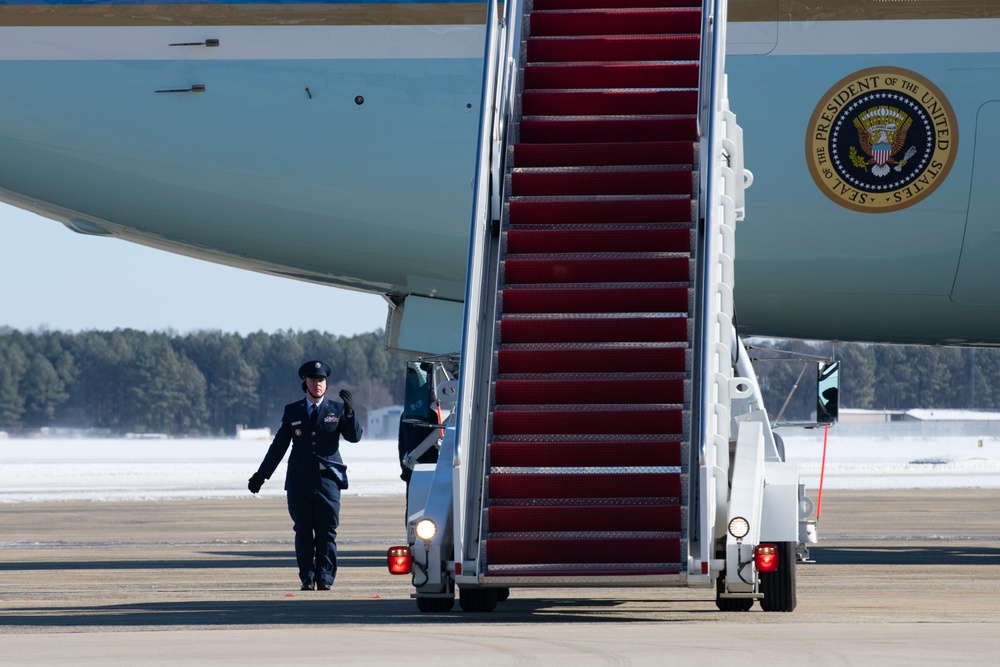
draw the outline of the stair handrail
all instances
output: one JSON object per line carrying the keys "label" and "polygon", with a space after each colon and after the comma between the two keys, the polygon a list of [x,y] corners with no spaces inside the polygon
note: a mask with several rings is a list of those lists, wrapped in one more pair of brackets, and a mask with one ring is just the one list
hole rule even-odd
{"label": "stair handrail", "polygon": [[493,220],[500,220],[502,196],[504,183],[504,165],[506,154],[506,143],[509,121],[514,117],[516,100],[515,89],[520,55],[521,17],[522,0],[512,0],[505,4],[505,13],[501,21],[502,31],[499,57],[497,65],[500,69],[498,85],[496,86],[495,107],[493,126],[492,183],[493,204],[492,208]]}
{"label": "stair handrail", "polygon": [[[492,350],[493,320],[482,315],[492,301],[487,251],[494,224],[499,222],[507,128],[513,105],[514,75],[507,72],[517,72],[519,44],[521,0],[506,2],[504,17],[498,17],[495,2],[487,2],[486,32],[478,143],[473,192],[469,257],[466,276],[465,307],[457,400],[455,406],[457,455],[455,460],[453,516],[455,561],[463,561],[467,539],[466,530],[467,522],[466,511],[469,506],[469,485],[472,478],[472,439],[484,431],[486,419],[479,419],[476,410],[482,411],[484,402],[477,403],[476,398],[484,388],[480,360],[484,350]],[[488,390],[488,376],[485,381]]]}
{"label": "stair handrail", "polygon": [[724,515],[718,501],[723,493],[728,471],[728,451],[730,435],[730,392],[734,389],[732,363],[738,342],[732,324],[733,312],[732,294],[735,209],[731,195],[735,186],[732,171],[726,164],[726,149],[728,100],[724,73],[727,0],[706,0],[703,6],[702,23],[698,126],[700,165],[699,211],[704,224],[699,279],[699,319],[695,322],[700,334],[696,356],[700,373],[697,377],[697,400],[692,407],[693,421],[697,425],[699,474],[698,487],[703,511],[698,519],[699,551],[697,559],[692,558],[689,578],[710,577],[710,565],[714,557],[714,540]]}

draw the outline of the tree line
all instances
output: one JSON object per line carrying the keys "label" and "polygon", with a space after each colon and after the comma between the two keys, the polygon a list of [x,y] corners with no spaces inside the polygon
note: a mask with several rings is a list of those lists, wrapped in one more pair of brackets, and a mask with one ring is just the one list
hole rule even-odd
{"label": "tree line", "polygon": [[[346,338],[316,331],[241,334],[204,331],[183,335],[126,329],[72,333],[53,331],[27,332],[0,327],[0,430],[16,433],[45,427],[90,428],[116,435],[131,433],[165,433],[177,436],[226,436],[234,434],[238,425],[276,428],[284,405],[301,395],[297,368],[307,359],[321,358],[331,364],[330,392],[345,388],[353,392],[360,418],[365,419],[368,410],[402,403],[406,355],[386,350],[381,330]],[[768,409],[774,418],[795,385],[800,384],[782,416],[787,419],[810,419],[815,407],[815,376],[814,363],[801,375],[804,364],[790,359],[787,354],[821,356],[842,360],[840,406],[848,408],[903,410],[916,408],[1000,410],[1000,389],[991,381],[1000,376],[1000,349],[900,346],[771,340],[751,342],[751,358],[780,357],[785,360],[753,362]]]}
{"label": "tree line", "polygon": [[277,428],[284,405],[302,396],[297,371],[302,362],[313,358],[325,360],[334,369],[329,384],[332,397],[342,388],[352,391],[359,417],[365,420],[367,410],[402,403],[406,355],[386,350],[381,330],[346,338],[316,331],[240,334],[204,331],[182,335],[126,329],[72,333],[53,331],[25,332],[0,327],[0,430],[15,433],[46,427],[92,429],[112,435],[162,433],[178,436],[229,436],[240,426]]}

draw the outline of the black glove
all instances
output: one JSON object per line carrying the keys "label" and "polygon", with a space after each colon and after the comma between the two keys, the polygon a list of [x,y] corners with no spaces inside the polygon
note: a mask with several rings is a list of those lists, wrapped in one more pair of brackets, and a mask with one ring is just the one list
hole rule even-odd
{"label": "black glove", "polygon": [[343,402],[344,406],[344,413],[347,414],[353,413],[353,399],[352,394],[347,390],[343,389],[339,391],[339,395]]}
{"label": "black glove", "polygon": [[251,493],[256,494],[259,492],[266,478],[265,478],[263,474],[259,472],[255,472],[248,481],[248,489]]}

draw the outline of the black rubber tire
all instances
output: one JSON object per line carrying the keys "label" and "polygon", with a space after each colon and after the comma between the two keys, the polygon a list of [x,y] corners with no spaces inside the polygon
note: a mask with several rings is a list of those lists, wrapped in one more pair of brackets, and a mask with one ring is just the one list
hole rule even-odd
{"label": "black rubber tire", "polygon": [[498,599],[496,588],[460,588],[459,602],[463,611],[468,612],[492,612],[496,607]]}
{"label": "black rubber tire", "polygon": [[716,587],[717,591],[716,605],[719,610],[725,612],[747,612],[753,607],[754,598],[722,598],[721,595],[725,589],[725,573],[723,572],[718,575]]}
{"label": "black rubber tire", "polygon": [[497,601],[502,602],[506,600],[510,597],[510,588],[506,587],[496,589],[497,593]]}
{"label": "black rubber tire", "polygon": [[759,573],[759,580],[760,591],[763,596],[760,602],[761,607],[764,611],[775,612],[790,612],[794,610],[797,602],[796,589],[796,543],[790,542],[777,543],[779,568],[775,571],[770,573]]}
{"label": "black rubber tire", "polygon": [[454,602],[454,597],[417,597],[416,601],[419,611],[426,613],[438,613],[449,612],[453,608]]}

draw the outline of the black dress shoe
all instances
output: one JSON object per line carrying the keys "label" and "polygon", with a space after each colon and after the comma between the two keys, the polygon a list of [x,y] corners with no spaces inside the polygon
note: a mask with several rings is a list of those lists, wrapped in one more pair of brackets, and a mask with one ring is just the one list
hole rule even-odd
{"label": "black dress shoe", "polygon": [[312,581],[303,581],[300,590],[304,591],[307,590],[314,590],[314,586]]}
{"label": "black dress shoe", "polygon": [[323,580],[316,581],[316,589],[322,591],[327,591],[331,588],[330,584]]}

